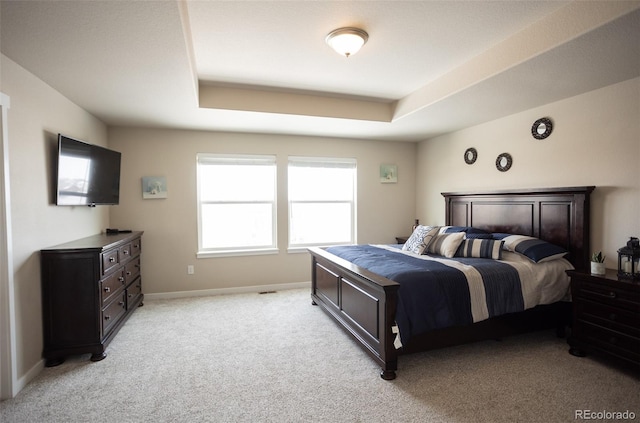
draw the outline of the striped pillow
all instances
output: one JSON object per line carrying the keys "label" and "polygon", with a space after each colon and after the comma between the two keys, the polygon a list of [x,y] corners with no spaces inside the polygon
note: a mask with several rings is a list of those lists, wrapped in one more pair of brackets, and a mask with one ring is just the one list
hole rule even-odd
{"label": "striped pillow", "polygon": [[522,254],[534,262],[538,263],[555,260],[563,257],[568,253],[565,249],[537,238],[529,236],[519,235],[511,235],[504,238],[504,249]]}
{"label": "striped pillow", "polygon": [[502,259],[502,247],[505,242],[501,240],[481,239],[477,239],[465,239],[457,250],[456,255],[458,257],[488,258],[496,260]]}
{"label": "striped pillow", "polygon": [[465,235],[464,231],[459,233],[441,234],[437,235],[428,246],[428,253],[439,255],[449,258],[453,258]]}

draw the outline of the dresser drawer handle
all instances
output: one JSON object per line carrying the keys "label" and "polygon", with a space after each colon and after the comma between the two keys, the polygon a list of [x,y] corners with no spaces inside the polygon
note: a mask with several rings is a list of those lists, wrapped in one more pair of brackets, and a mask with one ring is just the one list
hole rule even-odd
{"label": "dresser drawer handle", "polygon": [[117,278],[119,279],[118,280],[123,283],[124,283],[125,279],[125,278],[121,276]]}
{"label": "dresser drawer handle", "polygon": [[133,273],[131,271],[127,271],[126,274],[128,276],[129,276]]}
{"label": "dresser drawer handle", "polygon": [[105,286],[104,291],[107,293],[111,292],[110,287],[106,287]]}
{"label": "dresser drawer handle", "polygon": [[128,294],[128,298],[132,298],[133,296],[133,294]]}
{"label": "dresser drawer handle", "polygon": [[139,248],[139,244],[134,244],[133,247],[135,248]]}
{"label": "dresser drawer handle", "polygon": [[118,304],[121,306],[124,306],[125,305],[124,301],[120,301]]}
{"label": "dresser drawer handle", "polygon": [[123,254],[125,255],[129,255],[129,251],[127,250],[123,250]]}
{"label": "dresser drawer handle", "polygon": [[109,260],[110,263],[112,263],[116,261],[116,258],[114,257],[110,257]]}
{"label": "dresser drawer handle", "polygon": [[614,299],[616,298],[616,293],[614,292],[609,292],[608,297]]}
{"label": "dresser drawer handle", "polygon": [[110,320],[111,316],[110,318],[110,315],[105,315],[104,318],[104,320]]}

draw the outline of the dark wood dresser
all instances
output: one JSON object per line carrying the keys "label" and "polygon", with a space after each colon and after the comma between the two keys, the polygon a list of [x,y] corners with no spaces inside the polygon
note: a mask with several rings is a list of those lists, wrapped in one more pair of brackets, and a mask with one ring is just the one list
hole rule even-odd
{"label": "dark wood dresser", "polygon": [[48,367],[61,364],[66,356],[90,353],[92,362],[106,358],[106,347],[136,308],[142,304],[143,298],[141,279],[141,239],[143,232],[132,232],[109,235],[103,234],[89,237],[41,250],[41,264],[44,343],[43,356]]}
{"label": "dark wood dresser", "polygon": [[617,359],[629,365],[636,371],[640,371],[640,281],[618,279],[616,270],[607,269],[606,275],[599,276],[575,271],[567,271],[571,279],[571,288],[573,307],[573,321],[571,337],[569,339],[570,353],[577,356],[584,356],[588,352],[600,353]]}

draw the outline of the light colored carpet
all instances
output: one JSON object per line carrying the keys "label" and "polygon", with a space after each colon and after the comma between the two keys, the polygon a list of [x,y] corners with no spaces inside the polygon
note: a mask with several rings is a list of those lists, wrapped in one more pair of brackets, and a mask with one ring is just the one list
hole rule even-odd
{"label": "light colored carpet", "polygon": [[268,294],[248,294],[150,301],[136,311],[111,344],[105,361],[92,363],[87,355],[71,358],[58,367],[47,368],[14,399],[0,402],[1,422],[443,422],[574,422],[575,410],[608,411],[632,411],[640,420],[640,382],[638,378],[594,358],[577,358],[568,354],[566,341],[544,332],[400,357],[398,378],[391,382],[380,379],[378,366],[317,307],[312,306],[308,290],[291,290]]}

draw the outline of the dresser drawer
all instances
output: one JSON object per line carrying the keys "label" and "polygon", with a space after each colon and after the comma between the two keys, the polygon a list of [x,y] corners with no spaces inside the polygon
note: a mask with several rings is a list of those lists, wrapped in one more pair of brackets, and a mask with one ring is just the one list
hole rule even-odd
{"label": "dresser drawer", "polygon": [[576,311],[576,315],[579,320],[589,322],[615,330],[619,331],[634,337],[640,338],[640,313],[630,311],[587,300],[582,299],[575,302]]}
{"label": "dresser drawer", "polygon": [[134,257],[139,256],[141,252],[141,246],[142,248],[141,242],[141,238],[139,238],[131,242],[131,256]]}
{"label": "dresser drawer", "polygon": [[103,306],[114,298],[114,296],[121,292],[125,285],[124,269],[122,268],[100,281],[100,291],[101,299]]}
{"label": "dresser drawer", "polygon": [[132,247],[131,243],[127,243],[118,249],[120,262],[122,263],[126,262],[129,258],[133,256],[132,253]]}
{"label": "dresser drawer", "polygon": [[142,295],[141,278],[135,281],[127,287],[126,293],[127,309],[129,309],[134,306],[134,305]]}
{"label": "dresser drawer", "polygon": [[574,288],[573,295],[578,298],[584,298],[596,302],[609,305],[614,307],[618,307],[635,312],[640,312],[640,292],[632,290],[627,290],[622,287],[614,286],[586,281],[582,281]]}
{"label": "dresser drawer", "polygon": [[102,275],[106,274],[114,268],[119,265],[120,261],[119,260],[119,249],[113,249],[102,254]]}
{"label": "dresser drawer", "polygon": [[118,321],[125,313],[126,309],[125,297],[125,293],[123,291],[117,298],[104,308],[102,310],[102,320],[103,336],[107,335],[112,326],[114,326]]}
{"label": "dresser drawer", "polygon": [[600,348],[606,351],[636,362],[640,362],[640,339],[617,331],[611,330],[586,322],[580,322],[576,328],[577,331],[583,332],[581,337],[587,342],[592,345]]}
{"label": "dresser drawer", "polygon": [[130,284],[136,278],[140,275],[140,258],[138,257],[132,261],[126,264],[124,272],[125,275],[126,285]]}

